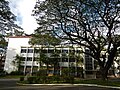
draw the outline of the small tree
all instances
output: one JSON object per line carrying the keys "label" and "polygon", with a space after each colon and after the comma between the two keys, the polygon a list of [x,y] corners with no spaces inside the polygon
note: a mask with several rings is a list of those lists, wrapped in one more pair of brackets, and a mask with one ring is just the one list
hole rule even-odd
{"label": "small tree", "polygon": [[42,63],[47,65],[46,66],[46,67],[48,71],[48,62],[49,64],[48,58],[46,54],[41,51],[44,49],[41,49],[39,55],[40,55],[39,58],[39,62],[38,60],[40,67],[42,67]]}
{"label": "small tree", "polygon": [[[82,54],[84,53],[80,53],[83,51],[81,50],[77,51],[73,48],[75,47],[71,47],[69,53],[68,57],[69,55],[69,59],[73,59],[75,64],[74,63],[75,68],[74,73],[75,71],[75,75],[77,75],[77,73],[81,73],[83,78],[83,70],[81,71],[81,68],[83,68],[83,58]],[[78,70],[78,68],[79,66],[80,68],[79,67],[80,70]],[[72,65],[71,64],[71,66],[72,66]]]}
{"label": "small tree", "polygon": [[53,52],[50,57],[49,59],[51,60],[49,62],[52,66],[53,64],[54,71],[54,75],[55,73],[55,69],[57,68],[58,70],[60,58],[59,55],[59,53],[55,52]]}
{"label": "small tree", "polygon": [[21,64],[24,58],[25,57],[22,57],[17,54],[15,57],[15,59],[11,62],[17,67],[18,71],[19,72],[20,72]]}

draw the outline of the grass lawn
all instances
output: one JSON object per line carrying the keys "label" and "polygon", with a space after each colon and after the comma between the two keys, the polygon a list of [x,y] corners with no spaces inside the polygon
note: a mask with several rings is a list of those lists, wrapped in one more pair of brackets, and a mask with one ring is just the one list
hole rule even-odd
{"label": "grass lawn", "polygon": [[18,79],[22,76],[20,75],[7,75],[5,76],[0,76],[0,79],[14,79],[12,78],[17,79]]}
{"label": "grass lawn", "polygon": [[80,84],[94,84],[108,86],[116,86],[120,87],[120,81],[117,81],[113,80],[115,81],[109,80],[105,81],[97,79],[90,79],[92,80],[88,79],[90,80],[75,80],[75,82],[73,83]]}

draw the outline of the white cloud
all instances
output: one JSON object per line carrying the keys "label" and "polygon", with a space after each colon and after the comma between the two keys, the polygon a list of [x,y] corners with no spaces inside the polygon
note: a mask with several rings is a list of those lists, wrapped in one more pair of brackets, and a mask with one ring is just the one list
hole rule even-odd
{"label": "white cloud", "polygon": [[17,16],[17,22],[16,23],[22,27],[24,29],[25,33],[29,34],[33,33],[37,26],[36,22],[33,16],[31,16],[32,12],[32,11],[34,8],[34,7],[36,0],[9,0],[11,9],[13,13]]}

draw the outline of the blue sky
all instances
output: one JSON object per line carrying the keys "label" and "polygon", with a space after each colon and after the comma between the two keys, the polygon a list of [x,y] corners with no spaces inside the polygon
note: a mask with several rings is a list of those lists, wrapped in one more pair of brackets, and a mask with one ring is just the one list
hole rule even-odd
{"label": "blue sky", "polygon": [[34,7],[36,0],[8,0],[10,3],[9,2],[11,10],[17,17],[17,19],[16,23],[22,27],[25,32],[25,33],[30,34],[34,32],[34,31],[37,27],[36,21],[32,15],[31,17],[32,11],[34,8]]}

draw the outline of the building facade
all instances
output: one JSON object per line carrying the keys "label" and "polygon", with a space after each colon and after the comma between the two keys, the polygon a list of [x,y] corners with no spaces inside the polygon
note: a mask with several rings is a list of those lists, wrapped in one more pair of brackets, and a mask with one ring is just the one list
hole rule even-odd
{"label": "building facade", "polygon": [[[77,72],[74,72],[74,74],[78,75],[77,70],[81,67],[83,68],[83,64],[82,66],[83,61],[81,61],[82,55],[81,58],[80,57],[79,59],[80,55],[81,48],[80,47],[76,47],[72,48],[74,47],[63,46],[61,45],[53,47],[54,46],[41,46],[41,45],[38,47],[21,47],[21,55],[23,58],[22,64],[20,64],[24,67],[22,67],[22,71],[24,71],[24,73],[28,72],[32,73],[35,72],[41,68],[39,67],[46,67],[46,64],[47,62],[49,67],[48,74],[61,74],[61,70],[64,68],[70,68],[75,69],[73,70]],[[81,62],[79,64],[78,61],[79,61]],[[45,61],[46,63],[43,62]],[[41,60],[41,64],[40,62]],[[56,68],[53,68],[54,67]]]}
{"label": "building facade", "polygon": [[13,61],[15,58],[15,57],[17,54],[20,55],[21,47],[22,46],[30,46],[28,42],[29,42],[30,37],[28,36],[11,36],[13,37],[9,37],[8,41],[8,45],[6,53],[6,57],[5,61],[4,70],[9,73],[13,71],[16,71],[17,69],[15,65],[13,65]]}
{"label": "building facade", "polygon": [[[94,59],[88,55],[86,55],[80,52],[83,50],[88,53],[89,52],[91,52],[87,49],[81,48],[80,46],[76,45],[65,45],[49,46],[39,45],[33,46],[29,44],[30,36],[16,36],[14,37],[9,37],[8,46],[6,55],[5,64],[4,70],[8,72],[9,73],[17,70],[16,66],[13,63],[14,59],[15,61],[15,56],[18,55],[21,57],[22,57],[21,65],[21,69],[20,70],[25,74],[29,72],[29,73],[33,73],[37,71],[42,67],[46,67],[47,65],[47,60],[48,60],[48,64],[49,68],[47,73],[50,74],[57,74],[61,75],[62,71],[62,69],[67,68],[72,68],[73,70],[73,74],[77,76],[81,75],[79,74],[84,74],[85,77],[89,76],[96,77],[93,75],[95,71],[96,73],[96,63]],[[43,59],[43,57],[44,55],[44,58],[48,58],[47,59]],[[82,71],[82,72],[80,71],[81,69]],[[45,62],[46,60],[46,64]]]}

